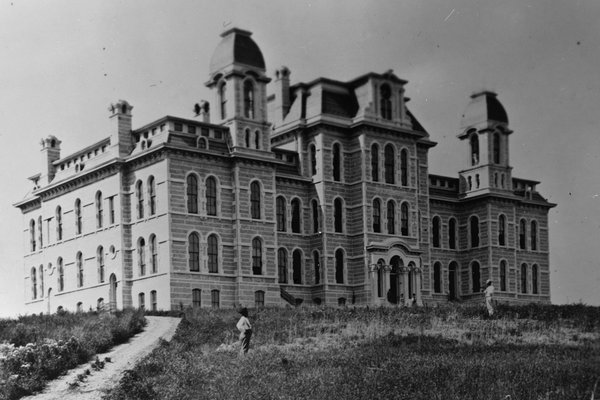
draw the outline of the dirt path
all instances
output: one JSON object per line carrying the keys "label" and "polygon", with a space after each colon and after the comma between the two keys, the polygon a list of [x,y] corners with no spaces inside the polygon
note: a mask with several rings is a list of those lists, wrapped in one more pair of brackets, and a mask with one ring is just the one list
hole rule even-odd
{"label": "dirt path", "polygon": [[[34,396],[23,397],[27,400],[101,400],[103,390],[116,386],[124,371],[132,368],[142,358],[151,352],[159,342],[159,337],[169,341],[174,334],[180,319],[168,317],[156,317],[146,316],[147,324],[143,332],[136,335],[128,342],[114,347],[111,351],[97,355],[101,361],[110,356],[111,362],[105,364],[104,368],[98,371],[91,370],[89,362],[72,370],[65,375],[49,383],[43,392]],[[69,384],[77,380],[77,375],[84,373],[85,369],[90,369],[91,373],[84,382],[80,383],[77,387],[71,388]]]}

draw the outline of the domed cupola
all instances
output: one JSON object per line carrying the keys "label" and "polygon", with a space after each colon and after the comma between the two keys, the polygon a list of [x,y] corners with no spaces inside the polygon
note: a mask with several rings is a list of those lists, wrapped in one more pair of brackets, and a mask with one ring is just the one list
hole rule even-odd
{"label": "domed cupola", "polygon": [[508,126],[508,119],[507,114],[503,106],[497,98],[497,94],[490,91],[483,91],[471,95],[471,100],[467,106],[465,111],[462,116],[461,120],[459,137],[466,134],[473,128],[478,130],[486,128],[491,128],[501,124],[506,130]]}
{"label": "domed cupola", "polygon": [[210,62],[210,70],[211,78],[216,73],[230,66],[237,65],[240,67],[247,67],[254,68],[265,71],[265,62],[261,51],[258,46],[251,37],[252,33],[247,31],[236,28],[232,28],[222,33],[221,36],[223,38],[215,50]]}

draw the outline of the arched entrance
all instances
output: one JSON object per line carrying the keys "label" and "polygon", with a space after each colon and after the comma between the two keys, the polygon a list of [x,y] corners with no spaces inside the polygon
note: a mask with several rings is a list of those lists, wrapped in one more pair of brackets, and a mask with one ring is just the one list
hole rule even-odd
{"label": "arched entrance", "polygon": [[117,309],[117,301],[116,297],[117,289],[117,280],[115,274],[111,274],[109,280],[109,302],[110,312],[115,312]]}
{"label": "arched entrance", "polygon": [[391,267],[390,278],[390,288],[387,294],[387,298],[390,303],[395,304],[400,304],[400,296],[401,292],[400,288],[401,282],[401,268],[403,265],[402,259],[398,256],[393,256],[390,262]]}
{"label": "arched entrance", "polygon": [[456,262],[451,262],[449,266],[448,287],[448,300],[455,300],[458,298],[457,283],[458,266]]}

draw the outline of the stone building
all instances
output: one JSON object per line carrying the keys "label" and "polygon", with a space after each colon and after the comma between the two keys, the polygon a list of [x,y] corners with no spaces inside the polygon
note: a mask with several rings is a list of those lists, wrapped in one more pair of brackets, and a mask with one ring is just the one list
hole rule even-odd
{"label": "stone building", "polygon": [[406,105],[405,82],[392,72],[366,74],[347,82],[323,78],[291,85],[289,68],[281,67],[269,78],[262,54],[249,32],[234,28],[225,32],[212,57],[206,86],[215,94],[210,106],[205,100],[194,105],[195,119],[166,116],[142,127],[132,128],[132,105],[122,99],[110,106],[111,136],[65,157],[60,152],[61,141],[52,135],[42,140],[42,170],[31,178],[33,191],[16,205],[24,214],[24,285],[28,312],[134,307],[161,309],[185,307],[231,307],[236,305],[325,304],[402,305],[458,301],[480,301],[483,282],[493,279],[500,302],[550,302],[547,211],[553,206],[536,191],[536,181],[514,178],[509,161],[509,126],[506,112],[493,92],[474,93],[464,115],[458,137],[464,144],[465,167],[454,177],[429,174],[428,153],[436,144]]}

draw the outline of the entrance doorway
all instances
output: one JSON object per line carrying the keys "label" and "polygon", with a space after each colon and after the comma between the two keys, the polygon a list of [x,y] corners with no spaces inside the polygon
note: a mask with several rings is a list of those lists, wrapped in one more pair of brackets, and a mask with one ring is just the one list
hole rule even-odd
{"label": "entrance doorway", "polygon": [[115,274],[111,274],[109,280],[109,303],[110,311],[111,313],[116,311],[117,309],[117,302],[116,298],[117,288],[117,280]]}
{"label": "entrance doorway", "polygon": [[401,284],[401,273],[402,259],[398,256],[394,256],[391,260],[390,284],[390,288],[388,292],[387,297],[388,301],[393,304],[400,304],[400,296],[401,292],[400,288]]}
{"label": "entrance doorway", "polygon": [[448,290],[448,299],[451,300],[455,300],[458,298],[457,293],[457,279],[458,267],[456,262],[451,262],[449,266]]}

